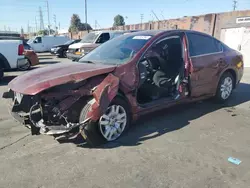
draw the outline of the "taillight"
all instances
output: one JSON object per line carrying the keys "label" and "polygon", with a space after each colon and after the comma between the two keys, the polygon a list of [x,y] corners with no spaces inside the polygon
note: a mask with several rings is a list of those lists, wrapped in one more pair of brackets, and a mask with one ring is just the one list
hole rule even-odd
{"label": "taillight", "polygon": [[18,55],[23,55],[24,51],[24,45],[22,44],[21,43],[18,47]]}

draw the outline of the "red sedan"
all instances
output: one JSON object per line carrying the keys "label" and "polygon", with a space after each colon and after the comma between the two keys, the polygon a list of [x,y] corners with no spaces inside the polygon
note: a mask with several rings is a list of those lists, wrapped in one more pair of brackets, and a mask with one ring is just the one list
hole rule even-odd
{"label": "red sedan", "polygon": [[10,91],[4,94],[4,98],[12,98],[14,102],[12,112],[13,116],[31,129],[33,134],[41,134],[59,135],[73,133],[77,135],[81,133],[88,143],[95,146],[100,144],[118,139],[139,116],[158,110],[170,107],[177,104],[191,102],[207,98],[214,97],[217,101],[224,102],[228,100],[232,92],[240,82],[243,74],[243,59],[240,53],[230,48],[218,40],[208,35],[199,32],[182,30],[172,30],[170,31],[146,31],[136,32],[118,37],[105,43],[81,58],[79,62],[52,65],[34,70],[18,77],[9,83]]}

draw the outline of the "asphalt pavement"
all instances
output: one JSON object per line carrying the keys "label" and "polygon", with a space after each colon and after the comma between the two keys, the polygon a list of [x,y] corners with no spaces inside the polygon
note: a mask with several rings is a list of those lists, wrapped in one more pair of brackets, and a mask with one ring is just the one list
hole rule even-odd
{"label": "asphalt pavement", "polygon": [[[0,187],[20,188],[81,187],[106,188],[117,187],[126,188],[130,187],[143,188],[149,187],[194,188],[245,188],[250,187],[250,112],[250,69],[246,69],[242,82],[234,92],[228,104],[218,105],[209,100],[177,107],[155,113],[153,115],[141,118],[121,139],[97,149],[92,149],[81,143],[58,143],[53,137],[40,135],[31,137],[29,130],[13,120],[9,114],[4,99],[0,99]],[[70,61],[66,59],[58,59],[48,54],[39,54],[40,62],[39,67],[57,63]],[[11,79],[24,72],[12,71],[5,74],[4,80],[0,85],[0,94],[7,90],[7,84]],[[237,165],[227,162],[230,156],[240,159],[243,163]]]}

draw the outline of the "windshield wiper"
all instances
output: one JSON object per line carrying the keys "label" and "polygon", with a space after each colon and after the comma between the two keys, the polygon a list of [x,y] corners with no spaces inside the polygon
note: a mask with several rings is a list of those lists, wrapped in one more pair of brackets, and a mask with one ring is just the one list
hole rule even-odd
{"label": "windshield wiper", "polygon": [[92,61],[88,61],[82,60],[84,61],[79,61],[77,62],[83,63],[96,64]]}

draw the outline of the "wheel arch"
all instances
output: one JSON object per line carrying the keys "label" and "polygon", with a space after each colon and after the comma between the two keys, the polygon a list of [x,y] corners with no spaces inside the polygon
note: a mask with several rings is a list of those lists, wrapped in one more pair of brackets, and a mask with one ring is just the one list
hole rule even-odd
{"label": "wheel arch", "polygon": [[8,61],[3,54],[0,53],[0,65],[3,66],[4,69],[10,69],[11,68],[9,62]]}

